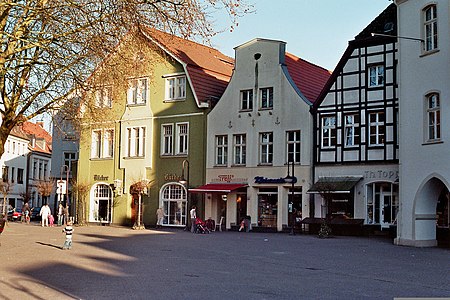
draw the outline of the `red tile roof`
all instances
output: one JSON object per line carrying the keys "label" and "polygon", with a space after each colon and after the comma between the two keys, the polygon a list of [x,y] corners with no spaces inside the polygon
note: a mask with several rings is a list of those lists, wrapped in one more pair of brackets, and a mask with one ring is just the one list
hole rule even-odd
{"label": "red tile roof", "polygon": [[192,88],[198,104],[213,99],[219,99],[223,93],[230,79],[234,65],[234,60],[220,52],[216,49],[163,32],[149,28],[145,28],[144,33],[161,47],[166,52],[185,65],[187,74],[190,80]]}
{"label": "red tile roof", "polygon": [[40,124],[36,124],[28,121],[24,122],[21,126],[23,131],[30,136],[30,135],[34,135],[36,138],[36,140],[42,139],[45,140],[45,146],[43,147],[42,148],[40,143],[35,143],[34,147],[33,148],[31,144],[29,148],[33,151],[35,151],[43,153],[51,154],[52,150],[51,145],[52,147],[52,137]]}
{"label": "red tile roof", "polygon": [[306,61],[290,53],[285,53],[285,63],[291,77],[295,84],[304,96],[312,103],[316,101],[319,96],[322,89],[325,85],[329,78],[332,72],[321,67]]}

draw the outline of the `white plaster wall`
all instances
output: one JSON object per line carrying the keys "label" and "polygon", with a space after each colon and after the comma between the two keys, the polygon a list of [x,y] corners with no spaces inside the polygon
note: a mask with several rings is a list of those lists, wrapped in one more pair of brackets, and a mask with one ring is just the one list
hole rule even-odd
{"label": "white plaster wall", "polygon": [[[216,181],[219,175],[231,175],[250,185],[247,189],[247,209],[252,218],[252,222],[257,222],[257,189],[260,185],[254,185],[254,177],[259,176],[270,178],[286,177],[287,173],[286,156],[286,131],[301,129],[301,165],[295,165],[295,175],[299,181],[295,187],[311,182],[311,142],[312,118],[309,112],[309,103],[299,96],[283,72],[282,66],[285,55],[285,42],[260,39],[255,39],[235,48],[236,53],[235,70],[228,86],[221,99],[208,116],[207,145],[207,163],[206,182]],[[258,166],[259,156],[259,145],[258,140],[260,132],[273,132],[273,166]],[[246,146],[247,162],[245,167],[232,167],[233,134],[245,133],[247,137]],[[228,135],[228,167],[215,167],[215,135]],[[290,185],[274,184],[270,187],[278,187],[278,230],[282,230],[282,224],[287,224],[287,190]],[[253,111],[249,112],[240,112],[240,91],[255,88],[255,68],[258,63],[258,76],[257,87],[254,91]],[[273,86],[274,92],[274,102],[272,110],[258,110],[258,88]],[[309,214],[308,196],[303,194],[303,215]],[[229,217],[235,207],[229,201],[228,208],[227,229],[234,220]],[[253,56],[257,53],[261,53],[261,57],[257,62]],[[308,188],[303,187],[304,194]]]}
{"label": "white plaster wall", "polygon": [[[423,55],[420,42],[403,39],[399,39],[400,119],[400,199],[401,203],[398,233],[396,242],[400,244],[417,245],[436,238],[431,231],[427,234],[415,232],[414,215],[414,203],[419,187],[432,174],[437,174],[448,180],[450,176],[450,153],[447,146],[450,141],[449,123],[450,117],[449,101],[450,97],[449,38],[449,1],[445,0],[429,1],[416,0],[418,1],[398,1],[399,31],[399,36],[416,37],[423,37],[421,11],[427,5],[433,3],[437,4],[438,19],[439,51],[429,55]],[[425,126],[424,109],[424,96],[431,91],[436,91],[440,93],[441,105],[441,135],[443,143],[424,145],[424,130]]]}

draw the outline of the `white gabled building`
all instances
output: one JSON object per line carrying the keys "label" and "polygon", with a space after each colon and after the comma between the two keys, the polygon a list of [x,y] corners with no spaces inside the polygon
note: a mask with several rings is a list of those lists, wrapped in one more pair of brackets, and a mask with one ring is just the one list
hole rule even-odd
{"label": "white gabled building", "polygon": [[[0,165],[2,169],[2,180],[6,188],[5,195],[1,192],[1,206],[0,215],[3,211],[3,197],[6,197],[6,205],[9,206],[20,209],[23,205],[23,201],[26,195],[27,158],[29,154],[28,143],[29,145],[29,140],[26,134],[22,131],[20,126],[17,127],[14,127],[6,141],[4,152],[0,159]],[[31,206],[34,203],[30,203]]]}
{"label": "white gabled building", "polygon": [[[450,66],[450,21],[449,0],[397,0],[399,37],[399,67],[400,121],[400,212],[398,220],[398,231],[395,243],[400,245],[421,246],[434,246],[441,242],[447,243],[450,241],[449,226],[450,153],[449,149],[450,135],[449,127],[450,113]],[[422,39],[423,41],[412,40],[411,38]]]}
{"label": "white gabled building", "polygon": [[[206,185],[189,190],[192,192],[205,193],[205,218],[211,217],[218,223],[223,216],[227,229],[240,223],[243,218],[250,215],[253,230],[281,231],[291,225],[290,212],[293,208],[309,217],[309,196],[305,194],[311,182],[312,117],[309,110],[329,76],[330,72],[284,51],[287,43],[280,41],[256,38],[235,48],[235,68],[231,79],[225,92],[208,116],[206,176]],[[296,179],[293,192],[292,185],[285,178],[293,168]]]}

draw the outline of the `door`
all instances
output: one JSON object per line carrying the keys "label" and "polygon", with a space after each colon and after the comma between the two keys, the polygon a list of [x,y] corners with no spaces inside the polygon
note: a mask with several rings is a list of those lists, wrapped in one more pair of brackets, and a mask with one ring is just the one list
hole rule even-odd
{"label": "door", "polygon": [[247,215],[247,201],[246,194],[238,194],[236,198],[237,205],[236,206],[237,211],[236,212],[236,224],[240,224],[240,223]]}

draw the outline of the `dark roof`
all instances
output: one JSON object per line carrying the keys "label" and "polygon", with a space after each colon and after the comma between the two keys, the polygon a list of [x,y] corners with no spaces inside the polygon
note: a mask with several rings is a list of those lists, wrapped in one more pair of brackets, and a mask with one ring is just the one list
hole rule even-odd
{"label": "dark roof", "polygon": [[[337,77],[341,72],[355,48],[363,46],[371,46],[395,42],[397,33],[397,9],[396,4],[392,3],[364,29],[356,36],[354,40],[350,41],[348,46],[330,77],[320,93],[317,100],[313,106],[313,110],[316,110],[326,96],[329,90],[334,83]],[[394,37],[378,36],[372,36],[372,33],[379,33],[393,36]],[[392,29],[393,30],[386,31],[386,29]]]}
{"label": "dark roof", "polygon": [[317,99],[322,89],[330,76],[331,72],[322,67],[318,66],[289,53],[285,53],[285,63],[292,79],[297,87],[301,92],[310,102],[314,103]]}
{"label": "dark roof", "polygon": [[191,86],[195,97],[199,104],[203,102],[207,102],[212,99],[219,99],[222,95],[230,79],[234,65],[234,60],[216,49],[185,39],[154,29],[146,27],[143,30],[147,37],[158,44],[163,50],[186,66],[187,75],[190,79]]}

